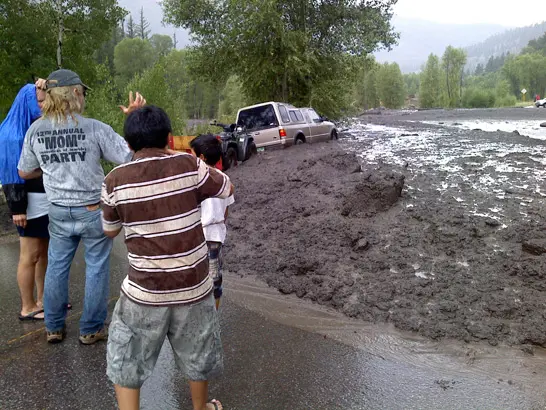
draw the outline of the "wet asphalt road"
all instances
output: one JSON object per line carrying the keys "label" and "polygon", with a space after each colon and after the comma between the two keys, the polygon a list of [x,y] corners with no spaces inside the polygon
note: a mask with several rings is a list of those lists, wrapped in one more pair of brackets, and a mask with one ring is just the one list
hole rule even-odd
{"label": "wet asphalt road", "polygon": [[[277,293],[256,282],[228,276],[226,296],[221,309],[221,320],[225,357],[225,372],[222,378],[211,383],[211,398],[221,399],[226,409],[539,409],[545,409],[545,357],[539,350],[531,358],[514,349],[500,350],[476,345],[471,348],[428,342],[409,337],[405,339],[375,326],[347,319],[338,314]],[[18,251],[17,242],[0,244],[0,409],[116,409],[113,390],[105,375],[105,343],[85,347],[78,343],[78,321],[82,306],[84,267],[80,251],[71,271],[70,299],[74,307],[68,320],[68,337],[61,345],[47,345],[41,323],[20,323],[17,319],[19,304],[15,274]],[[163,349],[154,372],[143,388],[141,408],[146,409],[191,409],[187,385],[175,367],[168,343]],[[112,311],[126,267],[124,245],[118,240],[112,259],[111,298]]]}

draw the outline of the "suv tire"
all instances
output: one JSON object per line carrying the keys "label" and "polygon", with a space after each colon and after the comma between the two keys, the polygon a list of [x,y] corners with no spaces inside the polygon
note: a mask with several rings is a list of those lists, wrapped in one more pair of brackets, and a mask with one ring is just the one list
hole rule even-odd
{"label": "suv tire", "polygon": [[226,153],[224,157],[226,163],[223,170],[227,170],[233,167],[238,165],[237,158],[237,150],[232,146],[230,146],[226,151]]}
{"label": "suv tire", "polygon": [[245,155],[244,161],[247,161],[253,155],[257,155],[257,148],[255,143],[253,142],[251,142],[247,148]]}

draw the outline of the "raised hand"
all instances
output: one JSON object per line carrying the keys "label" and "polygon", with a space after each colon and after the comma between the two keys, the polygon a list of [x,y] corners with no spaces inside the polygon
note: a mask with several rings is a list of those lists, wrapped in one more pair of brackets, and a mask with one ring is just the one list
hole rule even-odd
{"label": "raised hand", "polygon": [[134,99],[132,90],[129,94],[129,103],[128,107],[121,105],[119,106],[122,111],[126,116],[135,110],[142,107],[146,105],[146,101],[145,99],[140,93],[136,92],[135,97]]}

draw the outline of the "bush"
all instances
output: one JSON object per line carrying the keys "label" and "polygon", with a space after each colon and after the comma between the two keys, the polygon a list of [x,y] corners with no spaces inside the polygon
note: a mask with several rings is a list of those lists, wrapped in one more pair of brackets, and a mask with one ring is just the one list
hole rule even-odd
{"label": "bush", "polygon": [[467,108],[490,108],[495,106],[496,99],[494,91],[489,90],[475,89],[471,88],[466,90],[465,91],[463,97],[463,106]]}
{"label": "bush", "polygon": [[497,96],[495,103],[495,107],[511,107],[516,106],[517,102],[517,98],[516,97],[512,95],[507,94],[503,96]]}

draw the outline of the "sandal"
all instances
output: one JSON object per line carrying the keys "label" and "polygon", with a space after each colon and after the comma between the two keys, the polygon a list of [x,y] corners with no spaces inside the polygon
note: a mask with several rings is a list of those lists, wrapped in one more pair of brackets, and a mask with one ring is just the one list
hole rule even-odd
{"label": "sandal", "polygon": [[208,403],[206,404],[212,404],[214,406],[214,410],[222,410],[223,408],[222,404],[217,400],[215,398]]}
{"label": "sandal", "polygon": [[44,312],[44,310],[42,309],[38,309],[40,310],[35,311],[23,316],[23,315],[20,314],[19,316],[19,320],[22,321],[43,321],[44,319],[44,317],[38,318],[35,316],[37,315]]}

